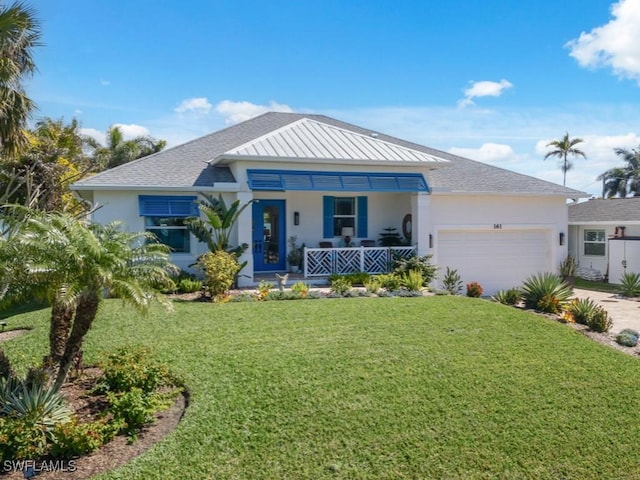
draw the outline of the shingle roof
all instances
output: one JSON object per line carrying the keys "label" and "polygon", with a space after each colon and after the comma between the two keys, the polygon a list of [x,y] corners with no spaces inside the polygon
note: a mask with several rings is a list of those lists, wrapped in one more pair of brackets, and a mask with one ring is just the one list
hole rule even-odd
{"label": "shingle roof", "polygon": [[208,163],[224,154],[302,119],[307,119],[358,134],[446,161],[446,166],[429,172],[428,181],[433,193],[446,191],[464,193],[494,193],[528,195],[549,195],[573,198],[586,197],[585,193],[535,178],[488,165],[400,139],[321,115],[270,112],[186,143],[101,173],[76,183],[73,188],[89,190],[96,188],[157,187],[158,189],[184,187],[193,188],[210,187],[215,182],[230,181],[231,172]]}
{"label": "shingle roof", "polygon": [[640,197],[631,197],[627,198],[603,199],[595,199],[580,203],[570,204],[568,210],[570,223],[618,222],[640,222]]}

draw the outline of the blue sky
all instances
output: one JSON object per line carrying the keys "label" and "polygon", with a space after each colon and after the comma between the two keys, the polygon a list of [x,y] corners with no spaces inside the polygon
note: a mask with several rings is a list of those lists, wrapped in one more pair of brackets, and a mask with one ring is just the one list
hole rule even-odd
{"label": "blue sky", "polygon": [[42,24],[44,45],[36,50],[37,72],[26,88],[39,107],[38,116],[78,118],[85,132],[101,139],[109,125],[118,124],[130,135],[147,134],[178,144],[270,110],[320,113],[446,151],[562,184],[562,174],[554,159],[543,160],[547,142],[568,133],[581,139],[588,160],[578,159],[567,177],[567,185],[597,195],[602,189],[596,175],[622,164],[612,149],[640,147],[640,0],[577,0],[522,2],[514,0],[362,0],[186,1],[128,0],[32,0]]}

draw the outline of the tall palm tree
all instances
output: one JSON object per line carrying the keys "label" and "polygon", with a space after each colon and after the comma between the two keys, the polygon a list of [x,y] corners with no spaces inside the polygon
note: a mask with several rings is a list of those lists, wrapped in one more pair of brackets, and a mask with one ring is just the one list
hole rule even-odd
{"label": "tall palm tree", "polygon": [[603,197],[611,198],[616,196],[625,197],[628,195],[632,195],[636,197],[640,196],[640,149],[635,149],[629,150],[620,148],[616,148],[614,152],[626,162],[625,167],[617,167],[607,170],[596,178],[603,181]]}
{"label": "tall palm tree", "polygon": [[30,114],[35,106],[33,101],[26,96],[23,86],[23,81],[34,73],[36,69],[32,54],[34,48],[40,45],[39,41],[41,36],[40,25],[34,10],[20,1],[7,6],[0,5],[0,141],[3,153],[8,156],[15,156],[26,143],[24,129]]}
{"label": "tall palm tree", "polygon": [[166,140],[157,140],[149,136],[139,136],[129,140],[124,140],[124,135],[119,126],[115,125],[110,127],[107,131],[106,145],[102,146],[94,139],[91,145],[94,149],[94,158],[98,170],[102,170],[112,168],[160,151],[166,146]]}
{"label": "tall palm tree", "polygon": [[[50,357],[58,365],[55,387],[60,388],[64,382],[75,357],[81,349],[84,338],[95,319],[104,291],[108,291],[143,312],[147,311],[152,301],[156,300],[169,307],[169,303],[157,292],[156,287],[168,285],[175,267],[169,262],[169,247],[151,241],[151,235],[145,232],[130,233],[123,231],[120,224],[116,222],[106,225],[88,224],[67,213],[48,213],[36,212],[23,221],[20,229],[0,246],[4,269],[0,270],[0,280],[4,286],[4,291],[16,295],[36,295],[50,299],[52,303],[50,335]],[[13,262],[6,262],[14,255]],[[14,286],[17,280],[21,286]]]}
{"label": "tall palm tree", "polygon": [[561,169],[563,172],[563,186],[566,186],[566,173],[574,166],[568,158],[569,154],[574,157],[579,156],[586,158],[586,154],[581,150],[575,147],[578,144],[583,142],[583,139],[579,138],[570,139],[568,132],[567,132],[562,139],[549,142],[546,146],[549,147],[553,147],[554,149],[546,154],[544,158],[545,160],[550,157],[556,157],[561,159]]}

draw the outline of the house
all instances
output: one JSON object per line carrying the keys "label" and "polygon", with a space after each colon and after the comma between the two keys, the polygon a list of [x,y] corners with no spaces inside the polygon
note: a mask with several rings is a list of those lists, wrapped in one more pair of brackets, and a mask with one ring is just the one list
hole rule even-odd
{"label": "house", "polygon": [[619,283],[624,272],[640,273],[640,197],[628,198],[593,199],[586,202],[569,204],[569,251],[576,259],[581,269],[594,271],[613,283]]}
{"label": "house", "polygon": [[[307,279],[333,272],[364,270],[375,272],[385,267],[391,253],[387,248],[366,246],[378,240],[386,228],[393,228],[407,236],[407,246],[397,248],[397,254],[433,255],[434,264],[457,269],[464,282],[479,281],[487,294],[518,285],[528,276],[543,271],[557,271],[559,263],[566,257],[567,199],[585,197],[582,192],[419,145],[320,115],[271,112],[75,183],[72,188],[81,196],[102,207],[94,213],[94,221],[103,223],[119,218],[131,229],[148,229],[173,248],[173,261],[185,269],[207,248],[187,232],[184,219],[198,213],[194,203],[201,193],[220,195],[227,201],[253,202],[240,216],[231,242],[252,245],[242,258],[248,262],[239,285],[252,285],[257,274],[286,270],[287,238],[295,235],[299,244],[306,244],[304,272]],[[348,238],[356,248],[339,248]],[[320,249],[320,242],[328,242],[329,248]]]}

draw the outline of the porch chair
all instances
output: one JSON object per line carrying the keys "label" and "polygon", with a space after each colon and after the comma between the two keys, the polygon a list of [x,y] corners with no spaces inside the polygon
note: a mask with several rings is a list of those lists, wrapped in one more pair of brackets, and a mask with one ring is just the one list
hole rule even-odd
{"label": "porch chair", "polygon": [[375,247],[376,245],[376,244],[375,240],[361,240],[361,242],[360,242],[362,247]]}
{"label": "porch chair", "polygon": [[320,241],[319,244],[319,248],[333,248],[333,243],[329,241]]}

